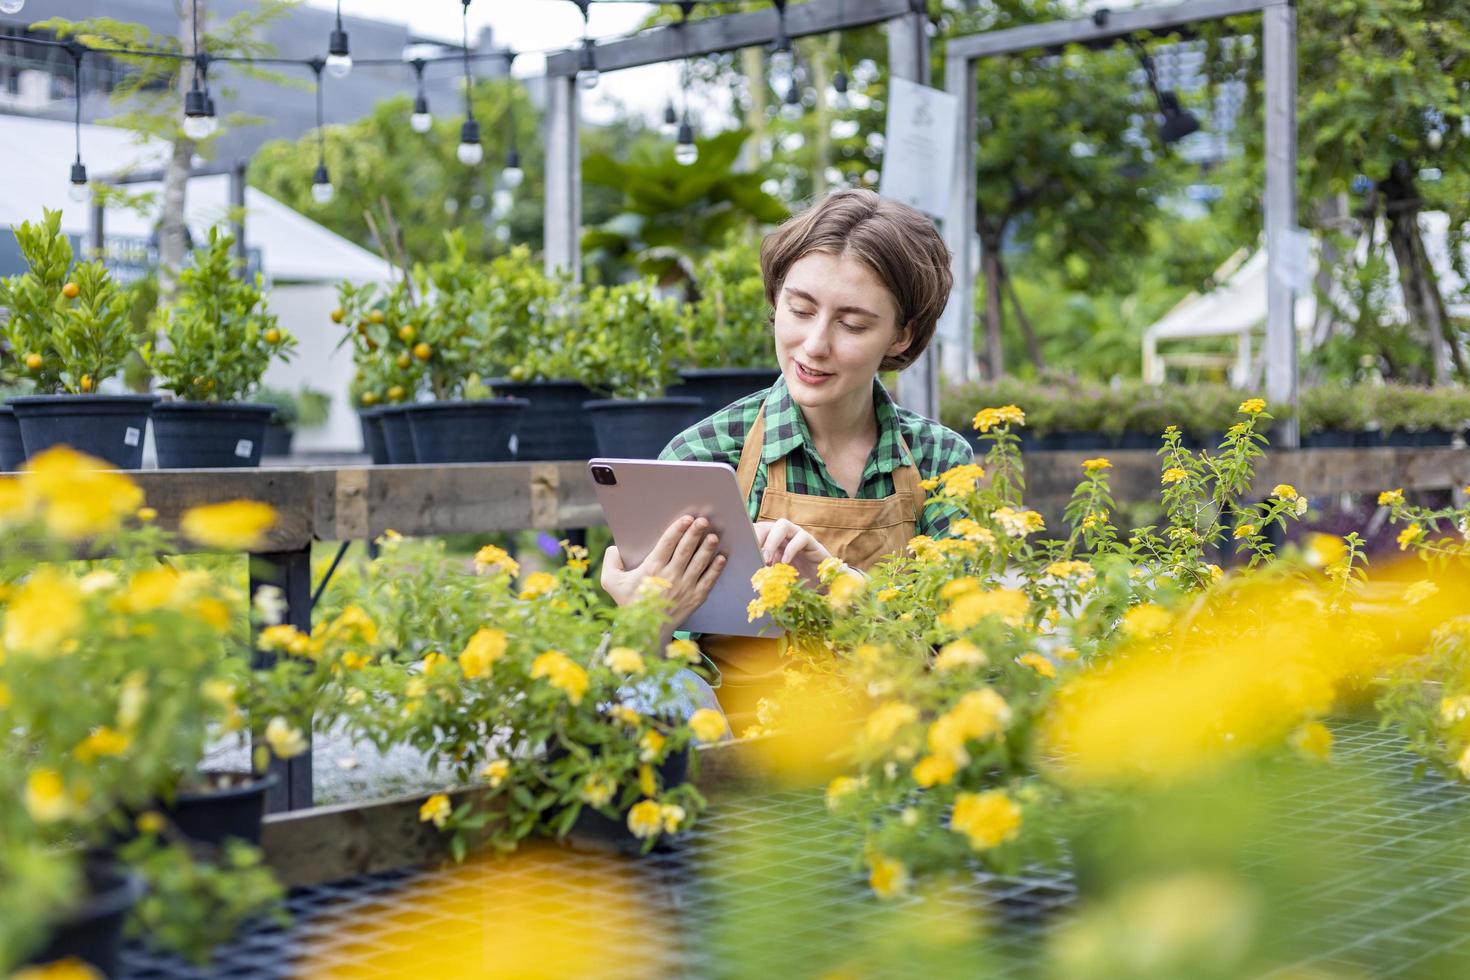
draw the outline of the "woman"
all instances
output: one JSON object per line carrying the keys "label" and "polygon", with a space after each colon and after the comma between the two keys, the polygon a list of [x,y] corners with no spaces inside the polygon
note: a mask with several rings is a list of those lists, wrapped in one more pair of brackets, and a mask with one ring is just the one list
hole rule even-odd
{"label": "woman", "polygon": [[[914,209],[863,190],[839,191],[782,225],[762,242],[761,263],[781,378],[768,389],[739,400],[676,437],[663,452],[661,459],[715,461],[735,466],[766,562],[792,564],[810,580],[823,560],[835,556],[859,572],[899,551],[914,534],[945,536],[953,511],[926,505],[921,481],[974,458],[963,436],[894,404],[876,376],[881,371],[902,369],[918,358],[930,341],[952,285],[948,252],[932,222]],[[626,569],[615,547],[607,551],[600,582],[616,603],[632,602],[643,579],[653,574],[669,581],[672,622],[680,622],[702,603],[724,566],[717,539],[701,521],[685,517],[670,527],[642,565]],[[776,640],[705,636],[700,645],[723,677],[718,696],[736,731],[753,718],[755,703],[779,677],[783,659]]]}

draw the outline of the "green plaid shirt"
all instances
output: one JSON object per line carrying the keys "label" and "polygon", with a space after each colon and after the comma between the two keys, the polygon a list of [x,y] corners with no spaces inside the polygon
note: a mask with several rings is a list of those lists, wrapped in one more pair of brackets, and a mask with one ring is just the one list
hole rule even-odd
{"label": "green plaid shirt", "polygon": [[[763,451],[748,503],[751,520],[756,518],[767,479],[767,466],[786,456],[788,489],[794,493],[831,498],[847,498],[847,492],[834,480],[813,445],[804,417],[790,395],[783,378],[769,388],[741,399],[681,433],[661,452],[660,460],[723,462],[737,468],[745,438],[763,404],[766,408]],[[873,381],[878,439],[864,469],[857,495],[858,499],[880,499],[894,494],[893,470],[911,461],[903,452],[900,435],[909,448],[922,478],[931,478],[955,466],[975,460],[972,448],[960,434],[895,404],[880,382]],[[925,508],[917,533],[939,538],[947,535],[950,522],[957,514],[956,508],[932,504]]]}

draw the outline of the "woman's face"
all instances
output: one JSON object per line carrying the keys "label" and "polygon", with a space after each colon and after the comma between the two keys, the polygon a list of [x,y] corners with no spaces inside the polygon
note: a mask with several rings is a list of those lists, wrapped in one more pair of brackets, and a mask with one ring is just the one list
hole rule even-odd
{"label": "woman's face", "polygon": [[804,409],[843,403],[869,391],[882,360],[902,352],[909,345],[909,331],[899,329],[897,301],[869,266],[852,257],[812,252],[791,266],[777,299],[774,320],[775,345],[780,369],[795,402]]}

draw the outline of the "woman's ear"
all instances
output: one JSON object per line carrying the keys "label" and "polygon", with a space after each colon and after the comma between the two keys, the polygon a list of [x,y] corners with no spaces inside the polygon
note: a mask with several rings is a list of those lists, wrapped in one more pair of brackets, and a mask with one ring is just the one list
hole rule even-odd
{"label": "woman's ear", "polygon": [[885,357],[895,357],[905,352],[912,345],[914,334],[913,325],[911,321],[899,329],[896,339],[885,352]]}

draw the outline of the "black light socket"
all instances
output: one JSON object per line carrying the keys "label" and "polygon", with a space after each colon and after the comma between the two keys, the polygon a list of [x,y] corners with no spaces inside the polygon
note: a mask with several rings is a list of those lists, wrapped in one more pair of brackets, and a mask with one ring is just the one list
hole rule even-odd
{"label": "black light socket", "polygon": [[845,94],[848,90],[848,79],[846,73],[839,69],[835,74],[833,80],[833,86],[835,91],[840,94]]}
{"label": "black light socket", "polygon": [[507,169],[520,169],[520,161],[518,151],[512,147],[507,153],[504,167]]}
{"label": "black light socket", "polygon": [[481,139],[479,126],[477,121],[473,119],[467,119],[462,123],[461,130],[461,138],[459,142],[473,144],[480,143]]}
{"label": "black light socket", "polygon": [[88,177],[85,165],[78,160],[71,165],[70,178],[70,182],[74,184],[84,184],[88,182]]}
{"label": "black light socket", "polygon": [[330,180],[326,166],[323,164],[318,164],[314,171],[313,184],[329,184]]}
{"label": "black light socket", "polygon": [[350,55],[348,36],[347,32],[338,28],[331,32],[329,38],[329,55],[344,57]]}
{"label": "black light socket", "polygon": [[428,105],[426,95],[420,94],[415,97],[413,105],[413,114],[428,115],[430,111]]}
{"label": "black light socket", "polygon": [[186,93],[184,108],[185,115],[189,117],[206,117],[212,115],[209,105],[209,101],[204,91],[194,88]]}

